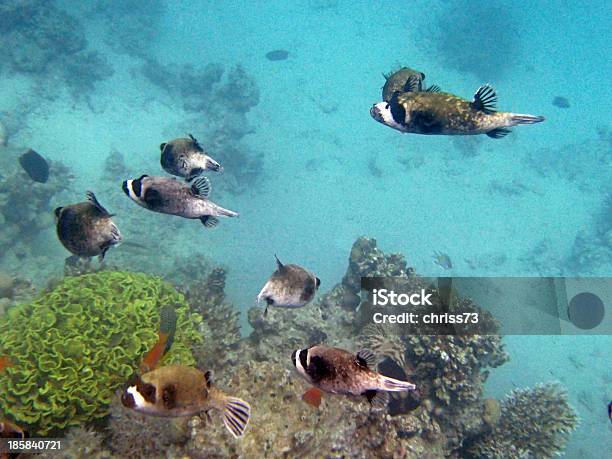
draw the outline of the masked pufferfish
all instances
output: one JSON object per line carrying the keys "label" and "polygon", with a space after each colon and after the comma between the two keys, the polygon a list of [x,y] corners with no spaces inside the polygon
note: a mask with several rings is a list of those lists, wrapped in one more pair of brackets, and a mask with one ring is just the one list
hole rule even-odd
{"label": "masked pufferfish", "polygon": [[112,219],[112,215],[100,204],[93,192],[87,191],[87,201],[56,208],[54,212],[56,219],[56,230],[58,238],[64,247],[74,255],[81,257],[89,257],[98,256],[101,261],[109,249],[122,242],[122,235]]}
{"label": "masked pufferfish", "polygon": [[122,187],[125,194],[142,207],[155,212],[178,216],[189,219],[199,219],[205,227],[212,227],[218,224],[217,216],[238,217],[238,213],[224,208],[214,203],[208,199],[211,189],[210,181],[205,177],[199,177],[190,185],[171,177],[156,177],[143,175],[137,179],[131,179],[124,181]]}
{"label": "masked pufferfish", "polygon": [[384,408],[388,402],[388,392],[411,391],[417,389],[414,384],[385,376],[375,371],[376,358],[371,351],[364,349],[355,354],[339,348],[318,345],[294,351],[291,356],[292,362],[298,372],[304,379],[317,388],[325,392],[353,396],[365,396],[374,408]]}
{"label": "masked pufferfish", "polygon": [[507,128],[522,124],[534,124],[544,121],[545,117],[530,115],[496,111],[497,96],[493,87],[487,84],[480,87],[476,92],[472,102],[449,93],[440,92],[437,86],[424,91],[417,91],[410,89],[420,85],[420,78],[415,75],[410,77],[407,86],[408,91],[401,93],[396,91],[389,101],[380,102],[372,106],[369,113],[377,121],[401,132],[431,135],[468,135],[485,134],[492,138],[502,138],[511,131]]}
{"label": "masked pufferfish", "polygon": [[249,404],[240,398],[228,396],[214,385],[211,371],[203,372],[196,368],[183,365],[171,365],[155,368],[172,344],[176,328],[177,317],[174,306],[165,305],[160,312],[159,340],[145,356],[140,366],[140,375],[134,374],[121,396],[121,401],[124,406],[144,414],[160,417],[172,417],[191,416],[217,409],[222,413],[225,426],[234,437],[242,437],[250,418],[251,408]]}
{"label": "masked pufferfish", "polygon": [[257,297],[258,305],[263,299],[266,303],[266,308],[263,315],[267,314],[269,306],[284,308],[300,308],[312,301],[321,282],[319,278],[300,266],[293,264],[284,265],[275,254],[277,266],[277,270],[273,273],[260,292]]}
{"label": "masked pufferfish", "polygon": [[167,172],[173,175],[185,178],[189,182],[207,170],[218,172],[223,172],[223,167],[206,153],[199,143],[190,133],[188,138],[180,138],[169,141],[160,145],[161,156],[160,161],[162,168]]}

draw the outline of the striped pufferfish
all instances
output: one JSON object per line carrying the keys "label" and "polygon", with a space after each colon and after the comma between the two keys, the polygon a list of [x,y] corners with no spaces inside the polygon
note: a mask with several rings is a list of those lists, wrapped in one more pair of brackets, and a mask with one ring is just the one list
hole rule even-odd
{"label": "striped pufferfish", "polygon": [[450,93],[441,92],[436,88],[424,91],[409,91],[401,93],[396,92],[389,102],[384,101],[373,105],[370,111],[371,116],[377,121],[401,132],[429,135],[470,135],[485,134],[492,138],[502,138],[510,132],[508,128],[522,124],[534,124],[544,121],[545,117],[519,113],[500,112],[496,111],[497,95],[493,87],[487,84],[480,87],[476,92],[472,101],[467,100]]}

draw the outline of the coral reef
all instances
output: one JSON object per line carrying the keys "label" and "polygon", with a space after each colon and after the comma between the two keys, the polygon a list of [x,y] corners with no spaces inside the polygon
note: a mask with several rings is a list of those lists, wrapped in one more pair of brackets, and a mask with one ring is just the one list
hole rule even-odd
{"label": "coral reef", "polygon": [[214,96],[214,88],[221,80],[224,73],[224,67],[217,63],[210,63],[202,67],[195,67],[190,64],[179,65],[170,63],[164,64],[150,58],[144,62],[141,68],[142,75],[152,83],[165,91],[170,95],[183,101],[183,109],[189,112],[205,112],[210,109],[210,105]]}
{"label": "coral reef", "polygon": [[30,280],[24,278],[19,275],[8,273],[10,272],[0,271],[0,315],[4,314],[7,309],[12,305],[18,302],[26,301],[32,298],[36,292]]}
{"label": "coral reef", "polygon": [[177,333],[172,349],[164,361],[194,364],[194,359],[190,348],[203,340],[196,329],[202,318],[190,312],[183,296],[158,278],[142,274],[119,272],[102,272],[66,279],[30,303],[13,307],[0,320],[0,353],[11,356],[15,363],[0,375],[0,410],[20,425],[39,435],[45,435],[106,416],[114,390],[124,383],[138,365],[140,357],[156,342],[160,307],[166,304],[175,304],[178,316]]}
{"label": "coral reef", "polygon": [[71,428],[63,438],[61,450],[52,450],[46,451],[36,457],[40,459],[110,459],[113,457],[111,451],[106,448],[104,444],[105,437],[99,432],[88,427],[79,427]]}
{"label": "coral reef", "polygon": [[[18,164],[18,157],[25,149],[5,148],[0,147],[0,170],[2,170],[2,179],[0,183],[0,238],[0,258],[10,250],[17,255],[22,254],[26,255],[32,251],[31,242],[41,231],[53,225],[53,218],[51,202],[59,193],[69,189],[72,179],[71,171],[63,163],[49,160],[50,170],[49,178],[46,183],[33,182]],[[28,193],[24,200],[23,185],[27,184]]]}
{"label": "coral reef", "polygon": [[84,49],[87,45],[83,26],[73,17],[56,7],[52,1],[28,0],[8,0],[3,2],[0,7],[0,15],[3,19],[3,26],[0,36],[1,47],[8,56],[3,56],[3,62],[9,63],[15,71],[38,74],[50,69],[59,57],[76,53]]}
{"label": "coral reef", "polygon": [[171,419],[148,416],[126,408],[120,403],[120,395],[116,394],[110,406],[110,420],[107,430],[109,441],[109,447],[118,458],[142,459],[163,459],[169,457],[181,457],[179,450],[180,446],[186,442],[188,438],[187,422],[189,417]]}
{"label": "coral reef", "polygon": [[104,161],[104,165],[102,175],[102,179],[109,182],[117,182],[118,178],[125,177],[129,177],[129,172],[127,166],[126,166],[124,157],[122,153],[115,149],[112,149]]}
{"label": "coral reef", "polygon": [[397,277],[410,276],[414,276],[414,269],[408,268],[404,256],[400,254],[394,254],[386,255],[377,247],[377,243],[375,239],[361,237],[356,240],[352,247],[349,258],[349,265],[347,271],[342,280],[342,287],[356,293],[361,292],[361,277],[381,277],[392,276]]}
{"label": "coral reef", "polygon": [[227,72],[225,84],[221,85],[215,92],[215,103],[227,107],[228,112],[233,112],[246,113],[253,107],[259,103],[260,95],[259,90],[253,77],[249,75],[241,65],[237,65]]}
{"label": "coral reef", "polygon": [[505,8],[501,5],[483,4],[475,4],[468,0],[454,0],[445,4],[445,8],[440,11],[436,26],[432,30],[437,46],[437,55],[445,61],[448,66],[462,73],[470,72],[483,82],[500,79],[503,75],[516,60],[519,44],[518,35],[518,26],[512,10]]}
{"label": "coral reef", "polygon": [[94,51],[86,52],[87,44],[84,26],[73,16],[58,8],[53,1],[29,0],[8,0],[0,3],[0,15],[3,19],[3,26],[0,32],[0,58],[5,68],[37,78],[44,85],[52,85],[55,92],[58,78],[70,88],[73,95],[84,96],[83,92],[90,92],[94,87],[95,82],[109,77],[112,73],[111,67],[101,55]]}
{"label": "coral reef", "polygon": [[[108,333],[104,356],[115,353],[117,346],[131,350],[129,359],[120,353],[98,365],[125,365],[127,374],[154,340],[155,311],[163,302],[180,302],[179,332],[190,334],[178,336],[168,357],[178,350],[201,370],[214,370],[216,383],[226,394],[246,399],[252,406],[252,417],[243,439],[234,441],[224,426],[218,410],[196,416],[173,419],[150,417],[125,409],[118,401],[117,384],[105,384],[105,402],[99,412],[108,423],[99,434],[85,429],[73,430],[70,437],[89,439],[89,454],[78,448],[75,440],[68,444],[73,456],[116,457],[147,458],[182,457],[188,458],[271,457],[336,458],[391,457],[436,459],[466,457],[546,457],[559,450],[577,421],[562,391],[548,385],[511,393],[503,402],[481,397],[489,370],[507,361],[500,337],[494,334],[470,334],[458,327],[455,334],[432,335],[432,330],[400,326],[390,327],[372,324],[370,314],[376,310],[365,296],[362,302],[360,276],[396,276],[396,280],[410,286],[430,289],[435,306],[441,299],[436,287],[415,274],[401,255],[382,253],[374,239],[358,238],[351,251],[347,271],[341,282],[308,306],[295,310],[271,309],[264,318],[262,308],[251,308],[247,315],[253,330],[248,337],[239,338],[237,315],[224,294],[226,271],[198,258],[183,267],[177,266],[171,277],[182,285],[190,310],[182,295],[157,279],[140,274],[103,272],[64,280],[32,304],[51,297],[65,305],[61,309],[73,310],[89,302],[97,290],[89,281],[102,278],[113,284],[113,297],[105,311],[115,317],[125,308],[145,308],[146,316],[121,321],[131,332]],[[393,395],[387,410],[372,411],[364,397],[351,398],[326,394],[317,410],[300,399],[308,384],[294,373],[290,360],[291,351],[319,342],[357,351],[365,345],[380,355],[378,370],[387,375],[413,381],[418,391]],[[490,315],[469,300],[451,295],[450,308],[479,311],[488,332],[495,332],[497,324]],[[67,282],[78,291],[79,302],[65,299],[60,290]],[[3,337],[13,334],[0,324],[0,351],[5,349]],[[4,409],[5,383],[0,376],[0,409]],[[44,313],[27,311],[40,322],[48,322]],[[99,329],[108,317],[94,317]],[[135,333],[141,337],[137,344],[129,340]],[[49,364],[41,355],[37,366]],[[189,340],[195,360],[184,343]],[[79,410],[72,419],[84,420]],[[207,276],[198,282],[193,273]],[[147,297],[155,305],[146,309]],[[124,276],[133,276],[133,281],[124,281]],[[54,327],[65,322],[55,319]],[[507,450],[507,456],[494,455]],[[24,340],[33,344],[33,336]],[[193,320],[184,321],[190,313]]]}
{"label": "coral reef", "polygon": [[166,2],[162,0],[151,0],[144,3],[137,0],[126,0],[112,4],[102,0],[91,1],[90,16],[94,19],[101,18],[104,25],[106,34],[105,42],[117,52],[128,54],[135,57],[146,58],[151,54],[151,47],[159,33],[161,21],[166,12]]}
{"label": "coral reef", "polygon": [[513,391],[503,400],[497,422],[490,433],[470,440],[464,452],[466,457],[500,459],[540,458],[544,459],[556,457],[563,451],[569,435],[576,427],[578,423],[578,418],[574,410],[569,404],[566,393],[556,384],[542,384],[530,389],[517,389]]}
{"label": "coral reef", "polygon": [[192,310],[201,315],[204,320],[200,329],[204,337],[204,344],[195,348],[194,352],[199,367],[217,371],[236,365],[239,360],[240,353],[238,352],[241,339],[239,320],[239,313],[230,303],[226,302],[224,290],[225,286],[226,272],[221,268],[213,268],[204,281],[197,281],[192,283],[187,287],[185,295]]}
{"label": "coral reef", "polygon": [[251,401],[253,407],[252,418],[244,438],[239,442],[232,442],[217,413],[212,413],[210,420],[195,418],[190,419],[190,439],[185,447],[190,458],[263,457],[341,458],[386,457],[423,458],[426,451],[434,457],[441,457],[439,445],[425,440],[417,434],[430,428],[426,414],[421,412],[402,417],[391,417],[383,413],[371,411],[365,400],[353,400],[340,396],[325,396],[321,408],[315,409],[300,400],[300,395],[308,386],[287,369],[285,363],[249,361],[221,385],[228,393]]}
{"label": "coral reef", "polygon": [[71,56],[63,58],[59,65],[61,71],[60,75],[65,82],[71,95],[76,99],[87,99],[94,90],[96,82],[110,78],[114,73],[114,69],[104,56],[97,51],[81,51]]}
{"label": "coral reef", "polygon": [[[348,269],[341,282],[313,304],[296,311],[278,311],[271,309],[265,319],[257,308],[249,309],[249,321],[254,329],[249,338],[249,351],[253,357],[254,365],[267,363],[286,368],[289,355],[279,354],[279,348],[286,352],[319,342],[349,348],[370,347],[379,354],[379,370],[391,376],[410,380],[418,386],[418,393],[393,396],[389,406],[390,417],[382,425],[372,421],[376,415],[369,414],[362,419],[364,429],[376,433],[382,449],[371,452],[371,456],[386,457],[402,451],[407,457],[421,457],[428,450],[431,457],[448,457],[460,449],[463,439],[484,431],[494,418],[494,402],[483,403],[481,397],[488,370],[504,363],[508,357],[503,348],[500,337],[494,334],[463,334],[460,328],[453,329],[457,334],[431,336],[432,330],[411,328],[404,325],[395,327],[372,325],[371,314],[375,309],[366,301],[358,301],[361,285],[361,276],[379,277],[392,276],[398,277],[415,288],[431,288],[428,282],[418,277],[400,254],[385,255],[378,247],[375,240],[362,237],[356,241],[350,253]],[[339,450],[350,457],[351,446],[345,443],[337,450],[327,441],[338,432],[338,422],[328,416],[316,422],[330,423],[327,434],[316,432],[307,444],[328,445],[319,450],[305,453],[305,457],[315,457]],[[479,311],[483,319],[483,330],[495,333],[497,325],[490,315],[466,299],[454,298],[453,305],[463,311]],[[355,412],[339,417],[351,423],[343,433],[354,439],[359,428],[353,423]],[[438,293],[434,288],[431,293],[437,298]],[[349,405],[351,410],[356,410],[355,405]]]}
{"label": "coral reef", "polygon": [[571,254],[568,260],[568,265],[570,270],[577,275],[594,274],[600,274],[606,272],[606,268],[612,266],[612,192],[608,192],[604,197],[601,207],[594,216],[595,222],[594,228],[587,230],[580,230],[575,239]]}
{"label": "coral reef", "polygon": [[609,175],[607,171],[612,167],[611,142],[606,131],[602,129],[596,137],[577,143],[566,144],[562,146],[546,147],[528,153],[524,159],[527,167],[535,171],[543,177],[550,179],[552,174],[587,192],[598,192],[609,189]]}
{"label": "coral reef", "polygon": [[387,359],[391,359],[395,364],[401,368],[406,368],[405,353],[406,345],[399,335],[399,326],[389,324],[385,326],[376,324],[368,324],[361,330],[360,343],[362,348],[369,349],[374,352],[378,359],[378,364]]}

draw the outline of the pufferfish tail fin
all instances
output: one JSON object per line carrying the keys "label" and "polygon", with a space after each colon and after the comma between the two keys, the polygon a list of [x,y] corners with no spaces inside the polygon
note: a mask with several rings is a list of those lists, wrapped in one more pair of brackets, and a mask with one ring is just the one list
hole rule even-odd
{"label": "pufferfish tail fin", "polygon": [[416,389],[416,385],[407,381],[403,381],[392,378],[379,374],[378,377],[378,390],[393,392],[410,391]]}
{"label": "pufferfish tail fin", "polygon": [[251,408],[249,404],[240,398],[226,396],[224,401],[223,410],[223,420],[226,427],[235,438],[238,438],[243,436],[250,418]]}
{"label": "pufferfish tail fin", "polygon": [[523,124],[533,124],[541,122],[545,120],[545,116],[538,116],[526,114],[520,114],[510,113],[510,122],[511,122],[510,126],[513,126]]}
{"label": "pufferfish tail fin", "polygon": [[492,138],[497,139],[504,137],[512,131],[507,127],[511,127],[522,124],[535,124],[544,121],[546,117],[526,114],[504,113],[505,127],[500,127],[486,132],[486,135]]}

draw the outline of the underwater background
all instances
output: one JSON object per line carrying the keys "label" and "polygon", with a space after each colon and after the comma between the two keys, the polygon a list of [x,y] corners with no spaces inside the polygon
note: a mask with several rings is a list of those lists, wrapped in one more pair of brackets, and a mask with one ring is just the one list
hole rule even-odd
{"label": "underwater background", "polygon": [[[274,257],[309,268],[321,279],[320,297],[344,279],[352,246],[362,236],[375,239],[378,251],[401,254],[419,276],[610,276],[612,272],[612,141],[609,49],[612,9],[609,2],[480,2],[467,0],[391,2],[312,0],[261,2],[154,1],[93,2],[2,0],[0,7],[0,263],[0,312],[33,299],[41,289],[62,284],[68,253],[56,239],[52,209],[83,200],[88,189],[112,212],[126,240],[140,244],[110,249],[105,262],[117,270],[153,273],[178,286],[203,284],[215,266],[223,268],[225,300],[237,312],[243,338],[249,336],[258,320],[249,320],[257,294],[276,266]],[[565,458],[599,458],[610,444],[612,429],[606,408],[612,397],[611,336],[504,336],[508,361],[489,373],[483,396],[500,399],[514,389],[560,381],[581,421],[565,447]],[[500,110],[544,115],[545,123],[516,129],[506,138],[403,135],[373,121],[368,112],[373,103],[379,102],[385,74],[405,65],[426,73],[426,81],[470,100],[477,87],[489,82],[497,89]],[[214,231],[192,221],[146,211],[135,206],[121,191],[121,181],[144,174],[164,175],[159,163],[159,144],[191,132],[225,169],[223,174],[210,174],[213,201],[241,213],[239,219],[223,219]],[[255,331],[260,334],[288,333],[258,350],[257,364],[279,360],[290,370],[290,352],[313,343],[299,341],[282,322],[284,314],[297,323],[312,305],[294,311],[274,310],[270,324]],[[18,157],[30,147],[51,163],[48,183],[36,184],[19,168]],[[223,378],[256,374],[248,384],[263,384],[270,370],[242,369],[239,355],[232,364],[206,361]],[[294,443],[295,450],[281,452],[271,445],[266,457],[318,454]],[[453,263],[436,263],[438,252]],[[249,398],[255,411],[259,400]]]}

